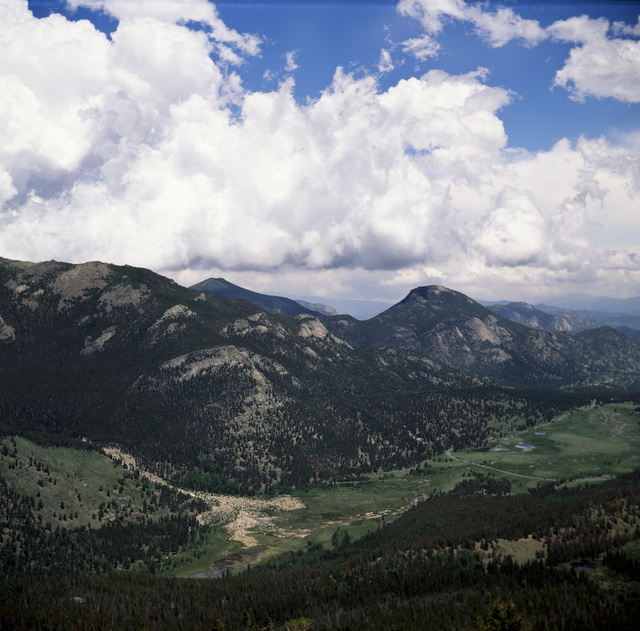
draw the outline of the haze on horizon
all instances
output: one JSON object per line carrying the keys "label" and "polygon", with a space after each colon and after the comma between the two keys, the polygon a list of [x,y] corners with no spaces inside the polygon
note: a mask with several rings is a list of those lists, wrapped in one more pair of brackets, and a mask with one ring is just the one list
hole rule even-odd
{"label": "haze on horizon", "polygon": [[102,261],[150,268],[187,286],[217,276],[260,293],[399,301],[416,285],[441,284],[478,299],[552,302],[553,296],[574,293],[627,297],[640,296],[640,3],[479,2],[456,0],[265,2],[186,0],[159,2],[116,0],[0,1],[0,256],[23,260]]}

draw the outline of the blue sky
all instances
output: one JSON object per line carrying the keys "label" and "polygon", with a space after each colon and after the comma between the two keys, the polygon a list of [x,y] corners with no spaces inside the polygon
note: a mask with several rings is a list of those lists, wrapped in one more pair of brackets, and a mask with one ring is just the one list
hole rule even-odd
{"label": "blue sky", "polygon": [[[274,87],[263,75],[270,69],[276,79],[280,77],[287,52],[294,51],[297,66],[295,94],[298,99],[317,98],[330,83],[337,66],[344,66],[347,70],[376,74],[382,91],[403,79],[437,68],[453,73],[470,72],[481,66],[489,69],[489,83],[514,91],[517,96],[501,116],[512,144],[532,150],[548,149],[563,136],[575,140],[583,133],[593,138],[610,132],[614,124],[627,129],[640,121],[640,105],[624,103],[611,99],[594,99],[586,105],[568,99],[566,93],[552,88],[555,72],[569,52],[572,45],[546,42],[530,48],[515,42],[498,49],[486,46],[480,38],[473,36],[473,27],[464,23],[450,23],[439,38],[441,50],[437,57],[421,61],[401,51],[403,41],[421,35],[420,23],[398,14],[396,2],[383,0],[271,2],[240,1],[218,3],[221,17],[241,31],[259,33],[264,39],[261,58],[250,61],[244,75],[248,88],[263,90]],[[516,9],[523,18],[538,20],[543,27],[575,15],[586,14],[595,19],[600,17],[632,24],[637,22],[640,2],[557,2],[536,1],[498,3]],[[377,68],[382,49],[389,49],[395,68],[382,74]]]}
{"label": "blue sky", "polygon": [[640,2],[598,2],[419,0],[366,0],[274,2],[181,0],[147,2],[127,0],[0,1],[0,123],[8,134],[0,155],[0,256],[31,260],[53,258],[75,262],[95,259],[146,266],[188,285],[215,274],[259,292],[399,300],[416,285],[440,283],[479,298],[539,301],[570,292],[628,297],[640,294]]}
{"label": "blue sky", "polygon": [[[549,149],[562,136],[576,141],[580,135],[595,137],[612,132],[634,130],[640,119],[640,103],[631,104],[612,99],[592,99],[587,103],[579,103],[568,98],[566,92],[553,88],[554,74],[570,52],[571,44],[546,41],[536,46],[524,46],[515,41],[501,48],[491,48],[473,34],[474,27],[465,22],[449,23],[439,38],[441,49],[437,57],[421,61],[401,51],[402,42],[421,34],[420,23],[399,14],[396,0],[225,0],[216,3],[220,17],[239,32],[257,34],[262,41],[260,55],[247,60],[239,72],[247,88],[254,91],[272,90],[285,75],[292,74],[295,80],[294,95],[302,102],[308,98],[317,98],[330,83],[337,67],[342,65],[347,71],[374,74],[382,91],[403,79],[437,68],[453,73],[470,72],[481,66],[489,70],[489,83],[514,91],[516,96],[501,116],[512,145],[532,150]],[[602,18],[634,25],[640,13],[640,2],[608,0],[577,2],[546,0],[528,1],[510,0],[488,4],[513,8],[524,18],[536,20],[544,27],[573,16],[585,14],[594,19]],[[58,11],[73,20],[88,19],[108,35],[117,29],[118,21],[102,11],[92,11],[83,7],[70,9],[64,0],[36,0],[28,3],[35,15],[46,16]],[[379,72],[380,51],[390,50],[394,69],[387,72]],[[297,69],[286,72],[287,54],[292,54]]]}

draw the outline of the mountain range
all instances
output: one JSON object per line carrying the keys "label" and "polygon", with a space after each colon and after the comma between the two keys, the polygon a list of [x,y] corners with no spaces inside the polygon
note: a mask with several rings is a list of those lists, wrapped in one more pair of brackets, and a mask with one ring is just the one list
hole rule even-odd
{"label": "mountain range", "polygon": [[[415,289],[401,302],[363,321],[347,315],[321,319],[329,329],[338,336],[361,348],[398,347],[415,350],[469,377],[496,382],[510,386],[552,385],[573,386],[597,385],[590,376],[595,365],[608,362],[599,345],[608,334],[609,340],[605,343],[618,348],[625,345],[625,336],[640,337],[640,328],[605,323],[590,315],[543,306],[539,308],[523,302],[489,304],[485,307],[463,295],[443,287],[432,286]],[[210,279],[192,288],[225,297],[243,297],[261,308],[274,312],[270,307],[275,297],[249,292],[220,279]],[[603,329],[600,333],[575,337],[540,335],[525,332],[508,324],[505,319],[540,331],[574,333]],[[614,310],[624,304],[633,312],[635,301],[602,299],[598,304]],[[584,353],[589,357],[572,382],[566,382],[574,369],[574,359]],[[323,305],[316,305],[316,315],[331,314]],[[604,330],[607,325],[623,334],[623,338]],[[487,310],[499,316],[499,321],[491,317]],[[547,346],[546,353],[539,354],[538,349]],[[609,319],[616,319],[615,313],[607,313]],[[633,322],[633,315],[627,314],[627,322]],[[464,332],[457,326],[462,321]]]}
{"label": "mountain range", "polygon": [[640,316],[640,297],[622,299],[613,297],[601,296],[593,296],[585,294],[574,294],[576,293],[554,298],[554,308],[583,312],[588,311],[593,312],[613,314],[626,314],[636,316]]}
{"label": "mountain range", "polygon": [[38,441],[87,440],[102,445],[115,444],[136,455],[142,463],[183,485],[239,493],[280,488],[411,466],[449,447],[481,445],[494,430],[537,423],[594,395],[640,388],[640,346],[636,340],[606,327],[575,334],[535,330],[503,318],[464,295],[440,286],[414,288],[404,300],[365,322],[349,316],[288,315],[269,313],[244,300],[222,298],[184,287],[145,269],[94,262],[77,265],[52,261],[36,263],[0,259],[0,431],[22,433]]}
{"label": "mountain range", "polygon": [[[610,326],[632,337],[640,337],[640,298],[620,299],[603,297],[599,298],[578,294],[555,298],[559,305],[573,305],[572,310],[568,307],[505,301],[494,302],[478,301],[484,306],[502,317],[525,325],[531,328],[553,331],[566,331],[575,333],[604,326]],[[378,301],[309,297],[301,298],[289,298],[266,295],[245,289],[220,278],[210,278],[191,287],[209,294],[227,298],[242,298],[263,309],[272,313],[328,315],[348,314],[359,320],[370,319],[385,311],[392,305]]]}
{"label": "mountain range", "polygon": [[492,304],[486,306],[493,312],[505,318],[525,325],[532,328],[554,331],[578,332],[601,327],[603,323],[591,316],[569,311],[553,310],[549,308],[539,308],[524,302],[512,302],[505,304]]}
{"label": "mountain range", "polygon": [[[636,630],[639,610],[637,548],[639,472],[619,475],[621,463],[633,466],[636,419],[640,418],[640,348],[637,340],[605,326],[575,333],[537,329],[506,319],[461,293],[439,286],[416,287],[401,302],[366,320],[340,315],[270,313],[243,298],[223,298],[185,287],[145,269],[94,262],[77,265],[55,262],[0,261],[0,628],[326,629],[562,628]],[[498,437],[512,445],[535,426],[542,468],[502,471],[494,460]],[[460,450],[471,447],[492,466],[480,469],[463,460]],[[554,421],[555,442],[536,427]],[[226,567],[226,578],[189,580],[169,576],[219,576]],[[529,492],[515,492],[510,479],[526,482]],[[598,437],[616,436],[597,453]],[[551,458],[563,477],[545,472]],[[231,568],[252,560],[243,572],[231,576]],[[603,425],[603,434],[593,433],[593,422]],[[541,318],[520,304],[522,314]]]}
{"label": "mountain range", "polygon": [[638,384],[638,344],[620,332],[604,327],[574,335],[561,331],[536,330],[501,317],[461,293],[439,286],[416,288],[402,301],[376,317],[361,323],[348,317],[323,321],[334,334],[359,347],[372,348],[386,346],[410,349],[468,377],[512,387],[551,386],[577,388],[599,386],[609,383],[633,385]]}
{"label": "mountain range", "polygon": [[[623,333],[632,337],[640,337],[640,315],[635,314],[634,302],[629,301],[625,303],[628,312],[602,311],[594,311],[585,309],[577,311],[568,310],[560,307],[544,305],[544,304],[534,306],[523,302],[496,303],[485,305],[491,310],[505,318],[524,324],[530,327],[548,330],[576,332],[607,326],[614,328]],[[623,301],[606,303],[609,309]]]}

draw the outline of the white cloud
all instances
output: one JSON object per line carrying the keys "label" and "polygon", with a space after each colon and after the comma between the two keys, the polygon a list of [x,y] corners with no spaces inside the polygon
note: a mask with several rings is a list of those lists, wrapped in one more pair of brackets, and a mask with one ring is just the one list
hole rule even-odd
{"label": "white cloud", "polygon": [[474,245],[478,251],[484,255],[491,266],[500,265],[511,266],[528,265],[539,262],[543,256],[547,240],[545,221],[529,194],[506,187],[499,195],[493,208],[481,218],[476,227],[477,233],[474,240]]}
{"label": "white cloud", "polygon": [[481,35],[494,47],[500,47],[515,39],[520,40],[527,45],[534,45],[546,38],[545,32],[536,20],[524,19],[509,8],[500,8],[493,13],[484,12],[477,6],[467,7],[465,11],[465,18],[473,23]]}
{"label": "white cloud", "polygon": [[430,57],[436,57],[440,48],[438,42],[428,35],[424,35],[419,38],[412,38],[403,42],[403,52],[411,54],[419,60],[423,61]]}
{"label": "white cloud", "polygon": [[437,34],[443,29],[443,20],[454,18],[455,19],[465,19],[466,3],[462,0],[400,0],[397,6],[397,10],[403,15],[419,20],[427,32],[431,34]]}
{"label": "white cloud", "polygon": [[192,284],[214,272],[251,287],[250,277],[261,279],[263,290],[276,291],[263,272],[271,269],[302,295],[316,282],[346,293],[365,290],[403,292],[405,283],[441,282],[479,296],[504,291],[507,281],[524,290],[553,281],[639,284],[640,243],[632,225],[638,209],[640,168],[637,146],[614,146],[603,140],[560,141],[551,151],[532,154],[511,152],[499,112],[511,102],[508,90],[491,86],[485,70],[455,76],[436,70],[400,82],[382,92],[372,76],[356,78],[340,69],[319,99],[301,105],[294,99],[292,78],[270,93],[243,90],[236,75],[223,72],[210,56],[213,44],[208,35],[154,15],[122,19],[110,41],[87,22],[69,22],[57,15],[37,21],[27,10],[24,1],[0,4],[0,194],[0,254],[5,257],[32,260],[51,258],[73,261],[96,259],[145,266]]}
{"label": "white cloud", "polygon": [[0,160],[5,173],[9,174],[19,193],[25,192],[28,187],[50,186],[66,171],[75,169],[86,156],[99,132],[91,119],[91,111],[103,94],[109,45],[105,37],[95,31],[89,22],[80,22],[70,29],[66,20],[56,14],[45,20],[32,20],[25,4],[15,2],[0,8],[0,126],[3,136],[0,146]]}
{"label": "white cloud", "polygon": [[429,36],[437,35],[442,29],[445,22],[455,20],[471,23],[475,26],[479,34],[487,40],[493,47],[500,47],[514,39],[520,40],[527,44],[535,44],[546,38],[545,32],[536,20],[523,19],[510,8],[500,8],[493,12],[486,11],[483,4],[468,4],[462,0],[400,0],[397,9],[401,14],[419,20]]}
{"label": "white cloud", "polygon": [[[568,89],[574,99],[581,101],[587,96],[593,96],[597,98],[610,97],[625,102],[640,102],[640,41],[626,38],[608,38],[610,26],[606,19],[590,19],[587,15],[557,22],[548,28],[549,32],[556,40],[579,44],[572,48],[563,68],[556,73],[554,85]],[[637,29],[624,31],[635,35]],[[625,30],[618,26],[617,31]]]}
{"label": "white cloud", "polygon": [[103,11],[120,21],[135,20],[142,18],[147,18],[172,24],[181,24],[193,22],[206,26],[208,35],[221,60],[235,64],[241,63],[243,55],[256,56],[260,51],[260,38],[250,34],[241,34],[230,28],[220,19],[215,5],[207,0],[173,0],[169,1],[147,0],[65,0],[72,9],[85,7],[95,11]]}
{"label": "white cloud", "polygon": [[286,60],[285,72],[292,72],[299,68],[295,60],[296,56],[296,51],[290,51],[285,54]]}
{"label": "white cloud", "polygon": [[623,22],[614,22],[612,26],[614,33],[623,35],[640,37],[640,15],[637,22],[634,26],[630,26]]}
{"label": "white cloud", "polygon": [[382,49],[381,52],[377,67],[380,73],[384,73],[392,71],[394,68],[390,52],[386,49]]}

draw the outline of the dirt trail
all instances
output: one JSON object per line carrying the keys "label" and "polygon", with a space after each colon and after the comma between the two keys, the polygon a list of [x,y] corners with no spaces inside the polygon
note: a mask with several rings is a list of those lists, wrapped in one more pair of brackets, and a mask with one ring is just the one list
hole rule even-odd
{"label": "dirt trail", "polygon": [[[199,524],[216,524],[224,528],[228,533],[228,540],[240,543],[244,550],[230,554],[214,562],[209,570],[195,574],[193,578],[221,578],[232,572],[246,568],[250,563],[257,563],[270,546],[295,538],[303,538],[329,527],[347,526],[356,521],[381,519],[394,520],[412,507],[418,502],[427,498],[426,488],[427,482],[419,487],[407,504],[396,509],[355,515],[344,520],[323,522],[310,529],[286,529],[281,526],[280,513],[304,509],[305,505],[300,499],[287,495],[271,498],[253,498],[223,495],[182,489],[173,485],[166,480],[140,467],[132,455],[124,452],[116,446],[109,446],[103,450],[112,459],[120,460],[128,469],[140,471],[140,475],[155,483],[160,484],[205,501],[208,509],[195,516]],[[270,544],[261,547],[256,535],[266,535],[271,540]]]}
{"label": "dirt trail", "polygon": [[[528,479],[551,482],[560,482],[560,479],[556,478],[546,478],[526,475],[499,469],[495,467],[478,463],[472,461],[464,460],[452,454],[452,450],[447,450],[446,455],[451,458],[460,462],[470,465],[495,471],[510,476]],[[603,475],[601,476],[595,476],[576,479],[572,479],[572,483],[598,482],[610,480],[613,477],[609,475]]]}
{"label": "dirt trail", "polygon": [[288,495],[271,498],[251,498],[225,495],[181,489],[160,477],[139,467],[134,457],[111,445],[103,450],[110,457],[122,461],[129,469],[139,471],[140,475],[155,483],[160,484],[205,501],[208,509],[196,516],[198,524],[221,524],[229,534],[229,540],[238,542],[247,548],[258,546],[259,542],[253,535],[257,533],[267,533],[280,539],[289,537],[294,534],[277,526],[278,517],[273,513],[294,511],[305,508],[304,503]]}
{"label": "dirt trail", "polygon": [[468,465],[470,465],[495,471],[503,474],[521,478],[543,481],[556,482],[559,480],[555,478],[546,478],[526,475],[499,469],[495,467],[478,463],[460,458],[452,454],[452,450],[450,449],[445,452],[448,457]]}

